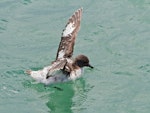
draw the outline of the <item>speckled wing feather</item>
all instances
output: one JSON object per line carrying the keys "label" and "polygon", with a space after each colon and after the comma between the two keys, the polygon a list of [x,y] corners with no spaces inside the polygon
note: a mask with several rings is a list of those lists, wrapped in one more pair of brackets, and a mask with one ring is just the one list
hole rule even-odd
{"label": "speckled wing feather", "polygon": [[80,28],[80,24],[82,13],[82,8],[79,9],[72,15],[68,21],[68,22],[64,30],[63,31],[61,39],[57,53],[56,60],[59,59],[64,58],[68,58],[72,57],[73,53],[74,46],[76,37],[77,37],[77,34]]}
{"label": "speckled wing feather", "polygon": [[59,59],[53,62],[52,63],[48,71],[47,78],[50,76],[52,76],[53,73],[59,70],[63,70],[65,65],[66,65],[67,61],[66,59]]}

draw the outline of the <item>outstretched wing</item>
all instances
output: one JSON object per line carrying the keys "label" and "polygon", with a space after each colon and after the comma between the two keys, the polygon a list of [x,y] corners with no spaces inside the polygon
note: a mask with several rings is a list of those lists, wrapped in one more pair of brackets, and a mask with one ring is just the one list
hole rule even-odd
{"label": "outstretched wing", "polygon": [[68,21],[68,22],[64,30],[63,31],[61,39],[57,53],[56,60],[59,59],[64,58],[68,58],[72,57],[74,46],[76,37],[80,27],[80,23],[82,14],[82,8],[79,9],[72,15]]}

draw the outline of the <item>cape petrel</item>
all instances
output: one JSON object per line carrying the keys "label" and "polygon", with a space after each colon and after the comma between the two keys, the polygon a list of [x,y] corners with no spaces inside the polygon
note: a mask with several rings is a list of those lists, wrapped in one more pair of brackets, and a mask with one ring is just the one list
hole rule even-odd
{"label": "cape petrel", "polygon": [[77,79],[77,78],[81,77],[82,69],[85,66],[92,68],[94,67],[89,64],[89,60],[87,56],[83,55],[78,55],[77,57],[73,58],[72,57],[74,48],[75,40],[77,36],[77,34],[80,28],[80,24],[82,15],[82,8],[80,8],[69,18],[68,22],[65,27],[65,28],[62,33],[61,39],[57,53],[55,61],[52,62],[50,66],[45,67],[42,69],[37,71],[27,70],[26,73],[30,75],[36,81],[44,84],[47,85],[60,82],[64,82]]}

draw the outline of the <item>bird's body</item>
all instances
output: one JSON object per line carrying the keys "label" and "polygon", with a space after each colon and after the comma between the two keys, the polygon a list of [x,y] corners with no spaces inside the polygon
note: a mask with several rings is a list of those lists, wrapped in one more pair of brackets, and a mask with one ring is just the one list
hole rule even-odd
{"label": "bird's body", "polygon": [[57,53],[55,61],[52,62],[50,66],[44,67],[43,69],[36,71],[27,70],[26,73],[28,74],[34,79],[38,82],[42,83],[47,85],[60,82],[66,82],[72,80],[74,80],[80,77],[82,72],[82,68],[85,66],[87,66],[93,68],[89,63],[89,59],[84,55],[79,55],[75,58],[72,58],[74,47],[76,37],[80,27],[80,23],[82,14],[82,8],[80,9],[78,9],[71,17],[68,21],[68,22],[64,30],[63,31],[61,39]]}
{"label": "bird's body", "polygon": [[80,77],[81,75],[82,70],[80,69],[79,69],[74,72],[70,73],[70,75],[68,75],[64,73],[62,72],[64,71],[59,70],[53,73],[52,74],[52,75],[47,78],[47,74],[50,67],[49,65],[48,67],[44,67],[44,69],[36,71],[32,71],[31,73],[31,77],[35,79],[37,82],[46,84],[47,85],[55,83],[64,82],[71,81],[69,80],[74,80]]}

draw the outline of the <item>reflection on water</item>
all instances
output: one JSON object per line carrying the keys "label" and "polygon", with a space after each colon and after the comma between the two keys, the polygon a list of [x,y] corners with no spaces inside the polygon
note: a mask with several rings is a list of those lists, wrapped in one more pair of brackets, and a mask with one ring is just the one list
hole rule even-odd
{"label": "reflection on water", "polygon": [[57,90],[56,88],[55,92],[49,95],[48,102],[46,104],[50,110],[51,112],[52,113],[72,113],[71,106],[72,108],[72,99],[74,96],[74,91],[72,87],[72,84],[64,84],[66,85],[62,85],[64,86],[63,91]]}
{"label": "reflection on water", "polygon": [[[72,113],[74,111],[80,111],[87,108],[82,108],[81,105],[85,102],[87,98],[87,94],[90,89],[93,88],[88,85],[86,85],[85,80],[82,78],[73,82],[70,82],[61,84],[57,84],[50,86],[46,86],[46,87],[42,84],[33,84],[29,81],[24,82],[24,86],[29,88],[33,88],[35,90],[39,93],[43,93],[41,97],[39,98],[41,98],[45,97],[47,101],[45,103],[48,108],[50,113]],[[59,90],[53,87],[58,87],[62,89],[63,90]],[[44,93],[47,92],[48,94]]]}
{"label": "reflection on water", "polygon": [[[73,111],[77,111],[82,109],[84,108],[81,108],[82,103],[86,101],[87,96],[87,92],[90,90],[87,90],[85,81],[82,79],[78,80],[73,82],[62,84],[60,87],[63,88],[63,91],[55,90],[55,92],[50,94],[49,97],[49,101],[45,104],[50,108],[51,112],[52,113],[72,113]],[[59,87],[59,85],[57,86]]]}
{"label": "reflection on water", "polygon": [[[86,80],[82,77],[81,78],[77,80],[64,83],[55,84],[48,86],[44,86],[43,84],[37,83],[29,77],[30,80],[26,80],[22,82],[23,85],[26,90],[31,90],[36,92],[35,94],[40,97],[37,98],[42,100],[41,101],[45,100],[46,101],[42,104],[48,108],[50,113],[69,113],[81,111],[87,109],[87,107],[83,105],[87,100],[87,96],[89,91],[94,87],[87,83],[86,84]],[[90,74],[90,71],[92,70],[86,70],[85,68],[84,73],[84,74]],[[38,68],[31,68],[34,69],[39,69],[40,67]],[[58,88],[62,89],[61,90],[57,89]],[[58,87],[57,88],[53,88],[56,87]],[[18,74],[20,74],[19,72]],[[27,76],[26,74],[25,76]],[[88,76],[90,75],[86,75]]]}

